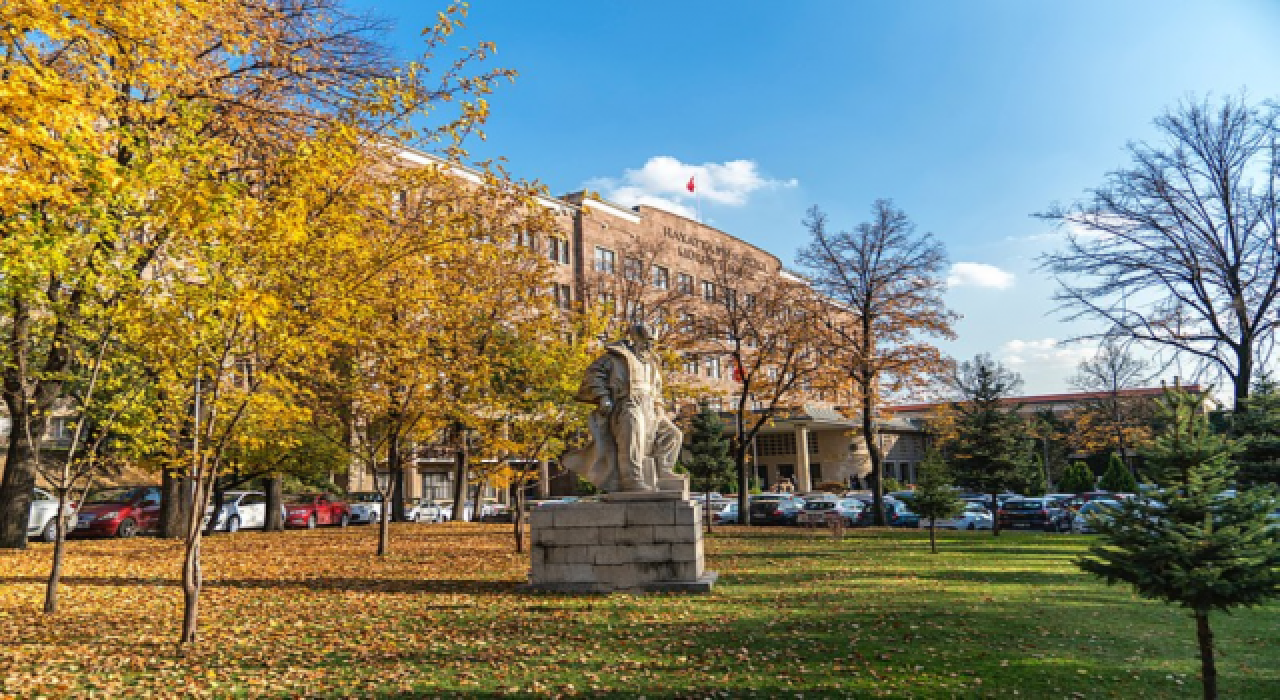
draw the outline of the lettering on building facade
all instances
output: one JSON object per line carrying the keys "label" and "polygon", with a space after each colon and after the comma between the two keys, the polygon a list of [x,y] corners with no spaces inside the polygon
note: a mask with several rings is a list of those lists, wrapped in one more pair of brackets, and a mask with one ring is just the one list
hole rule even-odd
{"label": "lettering on building facade", "polygon": [[[715,244],[711,242],[664,225],[663,230],[664,237],[678,242],[677,251],[679,257],[691,260],[699,264],[708,265],[712,264],[719,259],[729,256],[734,253],[728,246]],[[762,272],[768,271],[766,265],[755,258],[747,255],[738,255],[734,257],[748,268]]]}

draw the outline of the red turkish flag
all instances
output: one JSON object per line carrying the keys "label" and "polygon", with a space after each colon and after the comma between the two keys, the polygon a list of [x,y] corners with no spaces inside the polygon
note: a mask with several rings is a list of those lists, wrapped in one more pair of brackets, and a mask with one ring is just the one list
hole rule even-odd
{"label": "red turkish flag", "polygon": [[687,189],[690,193],[695,192],[695,177],[691,176],[687,184]]}

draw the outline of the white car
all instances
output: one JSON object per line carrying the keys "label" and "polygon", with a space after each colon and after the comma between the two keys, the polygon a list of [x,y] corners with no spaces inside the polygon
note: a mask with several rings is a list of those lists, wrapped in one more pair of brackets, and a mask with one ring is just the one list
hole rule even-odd
{"label": "white car", "polygon": [[444,521],[444,511],[442,507],[430,501],[425,500],[418,502],[407,502],[405,505],[405,514],[406,520],[410,522],[429,523],[436,523]]}
{"label": "white car", "polygon": [[[223,506],[219,513],[213,530],[219,531],[234,532],[246,528],[265,528],[266,504],[266,494],[258,491],[226,491],[224,495]],[[213,515],[212,504],[206,511],[203,525],[207,527],[209,520]],[[282,503],[281,511],[283,523],[284,508]]]}
{"label": "white car", "polygon": [[370,524],[380,523],[382,516],[382,495],[377,492],[353,492],[348,494],[348,501],[350,509],[350,523],[355,524],[359,523]]}
{"label": "white car", "polygon": [[[968,503],[962,513],[952,518],[937,519],[935,527],[943,529],[972,530],[993,528],[993,517],[984,505],[976,503]],[[927,528],[929,524],[928,519],[921,518],[919,528]]]}
{"label": "white car", "polygon": [[[56,540],[56,524],[55,515],[58,509],[58,504],[56,496],[40,488],[34,488],[33,492],[28,523],[27,534],[29,538],[36,537],[45,542],[52,542]],[[68,503],[63,512],[66,519],[65,532],[69,533],[74,527],[73,517],[76,512],[72,504]]]}

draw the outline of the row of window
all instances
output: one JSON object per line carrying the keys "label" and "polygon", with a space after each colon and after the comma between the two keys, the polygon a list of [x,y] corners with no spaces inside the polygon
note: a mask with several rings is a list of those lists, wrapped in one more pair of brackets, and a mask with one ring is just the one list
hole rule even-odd
{"label": "row of window", "polygon": [[[711,302],[721,301],[736,309],[738,303],[736,290],[721,287],[711,280],[701,280],[701,294],[704,299]],[[617,274],[616,253],[609,249],[597,246],[595,250],[595,271],[606,274]],[[629,281],[645,282],[646,278],[642,260],[627,257],[623,264],[623,277]],[[649,272],[648,281],[654,288],[666,290],[670,288],[671,281],[669,268],[653,264]],[[694,292],[694,277],[686,273],[677,273],[676,292],[691,296]],[[747,293],[742,301],[746,309],[754,308],[755,296]]]}
{"label": "row of window", "polygon": [[[566,265],[570,263],[570,244],[568,240],[555,236],[548,236],[545,252],[549,260]],[[518,231],[515,238],[517,245],[537,250],[537,238],[534,233],[523,231]]]}

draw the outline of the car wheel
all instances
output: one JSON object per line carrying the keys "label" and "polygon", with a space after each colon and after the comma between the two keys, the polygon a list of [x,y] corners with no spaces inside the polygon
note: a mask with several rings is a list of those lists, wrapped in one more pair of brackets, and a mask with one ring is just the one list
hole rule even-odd
{"label": "car wheel", "polygon": [[340,527],[347,527],[349,523],[349,514],[343,514],[340,521]]}
{"label": "car wheel", "polygon": [[306,525],[307,529],[315,529],[317,525],[317,520],[315,514],[309,516]]}
{"label": "car wheel", "polygon": [[969,522],[968,525],[966,529],[969,530],[976,530],[976,524],[973,522]]}
{"label": "car wheel", "polygon": [[226,523],[226,531],[229,533],[234,533],[239,531],[240,527],[240,520],[238,516],[231,516]]}
{"label": "car wheel", "polygon": [[132,537],[136,534],[137,530],[136,522],[130,518],[126,518],[118,526],[116,534],[118,538],[128,538]]}
{"label": "car wheel", "polygon": [[41,534],[41,540],[45,542],[52,542],[56,541],[57,535],[57,527],[55,518],[50,518],[50,519],[44,528]]}

